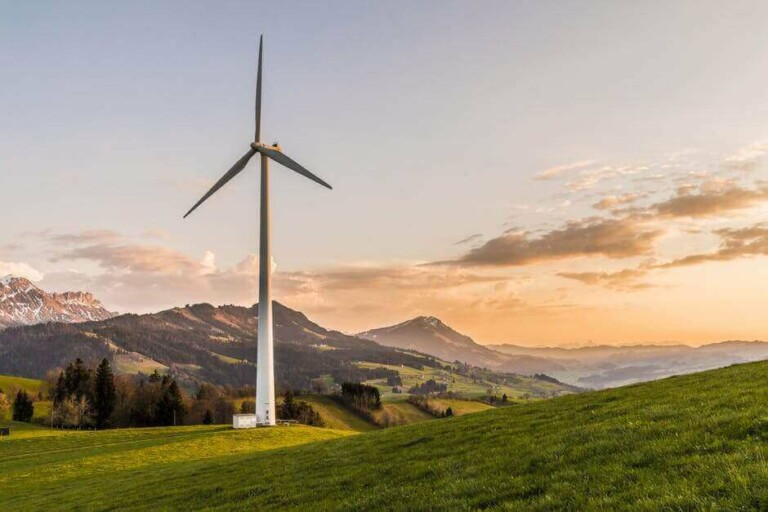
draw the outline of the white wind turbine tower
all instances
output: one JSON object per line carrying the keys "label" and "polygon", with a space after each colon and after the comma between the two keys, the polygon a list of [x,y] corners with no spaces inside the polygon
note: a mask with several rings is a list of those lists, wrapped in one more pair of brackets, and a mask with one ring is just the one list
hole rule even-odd
{"label": "white wind turbine tower", "polygon": [[271,220],[269,198],[269,158],[329,189],[332,187],[283,153],[279,145],[266,145],[261,142],[261,104],[263,35],[260,40],[257,78],[255,112],[255,137],[248,152],[239,160],[217,182],[184,216],[185,218],[217,191],[244,169],[251,158],[259,152],[261,157],[260,224],[259,279],[258,339],[257,360],[256,411],[256,422],[263,425],[275,425],[275,403],[272,302],[271,295],[271,247],[270,226]]}

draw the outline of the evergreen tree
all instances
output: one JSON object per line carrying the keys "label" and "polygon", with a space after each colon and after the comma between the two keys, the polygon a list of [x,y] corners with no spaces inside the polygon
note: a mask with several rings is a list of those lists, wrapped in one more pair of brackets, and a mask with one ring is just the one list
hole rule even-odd
{"label": "evergreen tree", "polygon": [[174,416],[175,424],[179,425],[183,423],[186,414],[186,410],[180,390],[175,380],[172,380],[169,386],[168,386],[166,394],[168,398],[168,403]]}
{"label": "evergreen tree", "polygon": [[13,413],[12,417],[13,421],[27,422],[31,422],[34,412],[34,404],[25,390],[19,390],[13,404]]}
{"label": "evergreen tree", "polygon": [[161,378],[160,385],[160,394],[157,402],[155,406],[155,418],[158,425],[177,425],[182,423],[186,412],[180,390],[175,380],[166,375]]}
{"label": "evergreen tree", "polygon": [[65,377],[65,373],[62,371],[59,375],[53,395],[53,402],[54,406],[55,406],[63,402],[67,397],[67,387]]}
{"label": "evergreen tree", "polygon": [[114,375],[107,359],[104,358],[96,371],[93,402],[94,408],[96,427],[101,428],[108,426],[110,418],[115,408],[116,398]]}
{"label": "evergreen tree", "polygon": [[206,409],[205,413],[203,417],[203,424],[208,425],[214,424],[214,420],[212,412],[210,409]]}

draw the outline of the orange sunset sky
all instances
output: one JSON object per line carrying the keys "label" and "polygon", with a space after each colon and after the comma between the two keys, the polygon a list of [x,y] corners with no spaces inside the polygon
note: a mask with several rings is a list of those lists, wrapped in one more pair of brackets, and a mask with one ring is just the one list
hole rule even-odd
{"label": "orange sunset sky", "polygon": [[0,145],[4,218],[0,223],[0,274],[24,275],[50,291],[73,289],[92,291],[108,308],[122,312],[147,312],[197,302],[252,304],[257,297],[257,167],[253,165],[188,220],[180,217],[241,153],[251,132],[257,34],[265,32],[265,130],[286,152],[335,186],[332,192],[274,168],[274,296],[326,327],[351,332],[392,324],[419,315],[434,315],[483,344],[572,345],[591,343],[702,343],[734,339],[768,339],[768,32],[763,28],[766,12],[698,8],[700,2],[586,4],[501,2],[480,11],[467,2],[417,3],[347,4],[333,16],[316,2],[292,3],[263,15],[255,27],[251,3],[232,2],[213,13],[155,5],[151,16],[130,5],[73,6],[9,5],[15,23],[0,30]]}

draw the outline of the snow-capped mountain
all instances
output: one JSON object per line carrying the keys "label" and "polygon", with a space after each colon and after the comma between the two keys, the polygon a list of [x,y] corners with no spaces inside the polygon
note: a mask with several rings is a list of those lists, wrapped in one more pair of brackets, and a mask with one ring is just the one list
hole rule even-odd
{"label": "snow-capped mountain", "polygon": [[25,278],[8,275],[0,279],[0,329],[20,325],[27,325],[52,321],[69,323],[106,319],[116,315],[106,309],[90,293],[82,292],[49,293],[41,289]]}

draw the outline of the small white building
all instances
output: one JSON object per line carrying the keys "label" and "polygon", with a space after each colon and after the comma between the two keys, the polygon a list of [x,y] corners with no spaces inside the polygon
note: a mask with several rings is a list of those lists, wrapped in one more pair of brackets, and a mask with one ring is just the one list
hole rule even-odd
{"label": "small white building", "polygon": [[233,428],[236,429],[251,428],[255,428],[259,425],[256,414],[234,414],[233,417]]}

